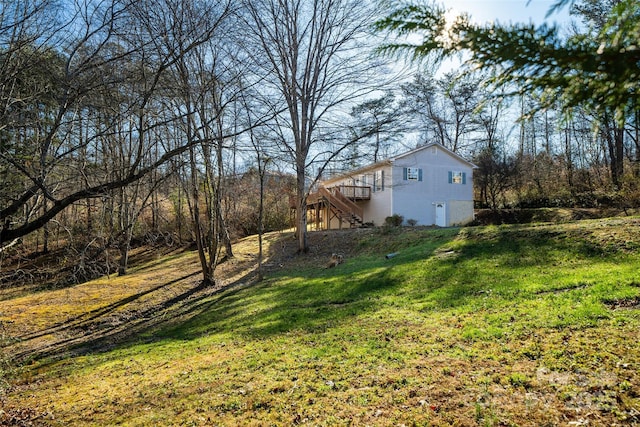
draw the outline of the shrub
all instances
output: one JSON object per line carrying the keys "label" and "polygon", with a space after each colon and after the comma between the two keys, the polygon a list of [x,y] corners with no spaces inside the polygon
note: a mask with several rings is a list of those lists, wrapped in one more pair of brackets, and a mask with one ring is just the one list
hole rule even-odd
{"label": "shrub", "polygon": [[401,215],[395,214],[393,215],[385,218],[385,225],[393,227],[397,227],[401,226],[405,218]]}

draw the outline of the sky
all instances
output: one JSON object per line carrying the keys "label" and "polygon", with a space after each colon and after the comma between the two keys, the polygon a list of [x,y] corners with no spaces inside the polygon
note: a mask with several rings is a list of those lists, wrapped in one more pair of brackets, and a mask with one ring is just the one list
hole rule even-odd
{"label": "sky", "polygon": [[[569,27],[570,19],[568,5],[548,17],[547,13],[558,0],[436,0],[436,3],[451,11],[450,15],[456,16],[463,12],[469,13],[472,21],[480,25],[492,22],[497,22],[502,24],[533,23],[537,26],[546,23],[550,25],[555,23],[560,27]],[[439,76],[460,66],[460,58],[449,58],[441,64],[436,76]],[[416,141],[410,140],[409,144],[420,142],[417,138]],[[519,113],[515,112],[514,117],[514,122]]]}
{"label": "sky", "polygon": [[[532,22],[539,25],[545,22],[546,14],[558,0],[441,0],[437,2],[443,4],[446,9],[451,9],[455,12],[466,12],[470,14],[473,21],[480,24],[495,21],[505,24],[512,23],[527,23]],[[557,12],[546,19],[547,23],[551,24],[555,21],[559,24],[569,20],[568,8],[566,5],[559,13]]]}
{"label": "sky", "polygon": [[[548,17],[548,13],[558,0],[436,0],[437,4],[441,5],[450,12],[449,17],[453,18],[464,12],[468,13],[471,17],[471,21],[483,25],[494,21],[503,24],[518,23],[532,23],[539,25],[546,23],[550,25],[556,24],[560,27],[569,27],[570,18],[569,7],[565,6]],[[455,58],[444,61],[436,75],[440,75],[459,66],[460,60]]]}

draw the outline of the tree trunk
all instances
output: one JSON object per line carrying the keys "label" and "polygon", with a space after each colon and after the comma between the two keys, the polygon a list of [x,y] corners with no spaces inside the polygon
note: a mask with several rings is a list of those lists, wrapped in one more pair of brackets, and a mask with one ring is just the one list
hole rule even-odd
{"label": "tree trunk", "polygon": [[305,171],[304,166],[299,166],[297,173],[297,186],[296,190],[297,196],[297,201],[298,205],[296,211],[296,235],[298,243],[298,253],[307,253],[309,249],[307,239],[307,218],[306,211],[307,207],[305,183]]}
{"label": "tree trunk", "polygon": [[119,249],[120,251],[120,258],[118,264],[118,276],[123,276],[127,274],[128,258],[130,246],[130,238],[125,237],[125,241],[121,244]]}
{"label": "tree trunk", "polygon": [[301,201],[298,206],[296,218],[296,229],[298,245],[298,253],[307,253],[309,249],[307,239],[307,230],[306,207],[306,199],[303,194]]}
{"label": "tree trunk", "polygon": [[258,281],[263,279],[262,265],[263,261],[263,244],[264,222],[264,193],[266,161],[263,166],[259,149],[257,152],[257,157],[259,180],[259,195],[258,218],[258,241],[259,245],[258,254]]}
{"label": "tree trunk", "polygon": [[564,132],[565,134],[565,152],[567,164],[566,166],[567,170],[567,182],[570,189],[571,194],[575,194],[574,171],[573,157],[573,153],[571,141],[571,137],[568,126],[566,127]]}
{"label": "tree trunk", "polygon": [[612,183],[617,191],[621,185],[621,180],[624,174],[624,129],[615,125],[609,117],[605,115],[604,131],[610,158],[610,171]]}
{"label": "tree trunk", "polygon": [[[44,254],[48,254],[49,252],[49,240],[50,236],[49,223],[48,223],[44,225],[43,230],[43,248],[42,253]],[[46,212],[47,203],[46,198],[44,202],[44,208]]]}
{"label": "tree trunk", "polygon": [[123,276],[127,274],[128,262],[128,257],[130,249],[133,232],[133,223],[129,222],[124,228],[122,232],[122,236],[123,238],[119,245],[120,258],[118,264],[118,275]]}
{"label": "tree trunk", "polygon": [[[217,160],[217,167],[218,173],[216,181],[215,198],[215,207],[217,219],[218,238],[224,243],[226,255],[229,259],[233,257],[233,252],[231,240],[226,222],[222,210],[222,182],[224,175],[223,147],[224,141],[222,138],[218,138],[218,143],[216,148]],[[222,126],[219,118],[217,121],[219,135],[222,135]]]}

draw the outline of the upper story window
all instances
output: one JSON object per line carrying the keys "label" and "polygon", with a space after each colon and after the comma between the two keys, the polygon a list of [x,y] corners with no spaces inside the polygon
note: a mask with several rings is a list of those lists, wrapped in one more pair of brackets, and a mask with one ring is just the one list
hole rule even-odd
{"label": "upper story window", "polygon": [[418,181],[422,181],[422,168],[408,167],[407,168],[403,168],[403,179],[406,180]]}
{"label": "upper story window", "polygon": [[449,171],[448,182],[452,184],[466,184],[466,174],[465,172],[457,171]]}
{"label": "upper story window", "polygon": [[373,191],[383,191],[384,189],[384,170],[374,171],[374,180]]}

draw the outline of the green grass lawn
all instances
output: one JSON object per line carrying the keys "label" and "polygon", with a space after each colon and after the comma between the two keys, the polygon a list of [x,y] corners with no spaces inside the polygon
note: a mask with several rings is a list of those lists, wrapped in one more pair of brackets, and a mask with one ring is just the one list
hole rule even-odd
{"label": "green grass lawn", "polygon": [[[208,425],[329,425],[446,425],[473,426],[640,425],[640,218],[614,218],[560,224],[434,229],[410,229],[394,232],[351,232],[350,254],[342,265],[329,269],[300,255],[267,273],[265,281],[218,292],[196,291],[174,304],[164,304],[132,333],[107,346],[72,347],[30,360],[8,379],[11,385],[1,398],[0,421],[30,420],[43,425],[203,426]],[[38,298],[39,313],[50,313],[45,292],[41,294],[0,301],[0,317],[8,332],[21,330],[29,316],[20,316],[16,307],[29,307],[29,298]],[[168,272],[174,263],[197,262],[191,253],[183,253],[165,264]],[[90,283],[64,290],[71,305]],[[127,277],[129,290],[139,274],[148,282],[152,274],[143,267]],[[158,280],[167,275],[157,263],[152,266]],[[122,278],[112,278],[101,286],[114,288]],[[9,341],[7,352],[21,342]],[[102,301],[95,295],[92,309]],[[112,292],[104,305],[114,303]],[[398,255],[387,260],[384,255],[394,252]],[[242,256],[242,244],[235,250]]]}

